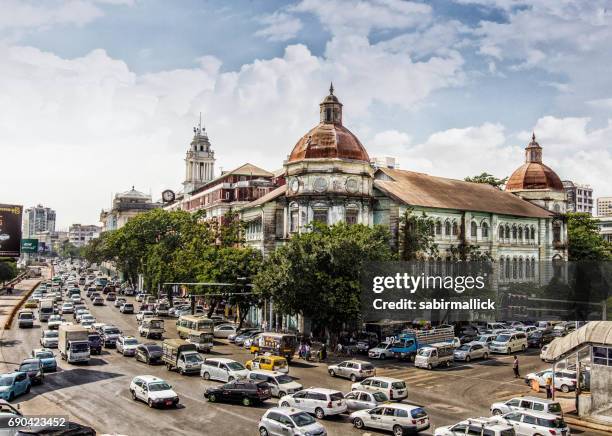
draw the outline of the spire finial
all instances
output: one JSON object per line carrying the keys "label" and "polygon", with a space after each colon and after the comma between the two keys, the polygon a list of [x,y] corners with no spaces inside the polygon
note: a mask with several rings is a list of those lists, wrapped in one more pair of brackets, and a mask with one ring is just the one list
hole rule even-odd
{"label": "spire finial", "polygon": [[535,135],[535,132],[532,132],[532,140],[534,143],[536,139]]}
{"label": "spire finial", "polygon": [[330,82],[330,87],[329,89],[330,95],[333,95],[334,91],[333,82]]}

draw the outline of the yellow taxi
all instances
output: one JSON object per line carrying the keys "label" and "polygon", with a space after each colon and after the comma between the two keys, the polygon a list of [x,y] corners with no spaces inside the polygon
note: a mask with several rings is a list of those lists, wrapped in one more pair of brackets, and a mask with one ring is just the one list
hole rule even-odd
{"label": "yellow taxi", "polygon": [[28,299],[24,305],[25,308],[36,308],[38,307],[38,303],[37,300],[32,299]]}
{"label": "yellow taxi", "polygon": [[270,356],[262,355],[254,358],[246,362],[245,365],[248,370],[253,370],[257,369],[275,371],[281,372],[285,374],[289,372],[288,362],[284,357],[276,356]]}

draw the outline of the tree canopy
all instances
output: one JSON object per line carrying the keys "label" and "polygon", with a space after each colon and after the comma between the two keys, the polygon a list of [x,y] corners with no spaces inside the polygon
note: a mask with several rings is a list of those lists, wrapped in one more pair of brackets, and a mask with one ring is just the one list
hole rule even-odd
{"label": "tree canopy", "polygon": [[484,172],[478,175],[471,177],[465,177],[465,181],[476,183],[482,183],[491,185],[501,190],[502,190],[506,183],[509,177],[505,177],[501,179],[494,176],[486,172]]}
{"label": "tree canopy", "polygon": [[604,240],[599,233],[598,222],[589,213],[568,213],[567,216],[569,260],[574,261],[586,260],[595,261],[612,260],[612,244]]}

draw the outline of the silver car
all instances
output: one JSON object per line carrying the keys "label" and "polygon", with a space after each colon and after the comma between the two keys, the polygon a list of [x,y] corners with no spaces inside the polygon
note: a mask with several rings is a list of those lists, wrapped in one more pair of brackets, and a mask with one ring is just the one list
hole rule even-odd
{"label": "silver car", "polygon": [[347,378],[349,378],[352,382],[376,375],[376,368],[370,363],[365,361],[353,360],[349,360],[328,366],[328,373],[333,377],[337,376]]}
{"label": "silver car", "polygon": [[453,354],[454,360],[461,360],[466,362],[470,362],[471,360],[480,358],[487,359],[489,355],[489,351],[487,347],[480,343],[476,342],[471,342],[460,346],[459,348],[455,349]]}
{"label": "silver car", "polygon": [[358,410],[371,409],[390,400],[388,398],[383,392],[369,392],[356,390],[347,393],[344,397],[346,401],[348,412],[351,413]]}
{"label": "silver car", "polygon": [[262,417],[258,425],[259,436],[296,436],[300,435],[325,436],[327,435],[326,429],[313,417],[308,413],[295,408],[275,407],[267,410]]}

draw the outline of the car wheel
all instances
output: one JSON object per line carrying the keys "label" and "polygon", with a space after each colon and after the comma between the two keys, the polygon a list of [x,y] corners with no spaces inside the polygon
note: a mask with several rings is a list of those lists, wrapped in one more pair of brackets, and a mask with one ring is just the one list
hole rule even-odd
{"label": "car wheel", "polygon": [[507,354],[510,355],[512,352],[511,348],[508,348],[507,350]]}
{"label": "car wheel", "polygon": [[323,409],[321,408],[316,408],[315,411],[315,416],[319,419],[323,419],[325,418],[325,414]]}
{"label": "car wheel", "polygon": [[564,384],[564,385],[561,386],[561,391],[564,393],[568,393],[570,390],[569,386],[568,386]]}
{"label": "car wheel", "polygon": [[206,380],[210,380],[210,374],[207,372],[206,371],[203,375],[203,378]]}
{"label": "car wheel", "polygon": [[281,404],[281,407],[285,407],[286,408],[290,407],[290,405],[287,401],[283,401]]}
{"label": "car wheel", "polygon": [[432,370],[432,368],[433,368],[431,363],[429,363],[428,365],[427,363],[427,368],[428,370]]}
{"label": "car wheel", "polygon": [[350,377],[351,382],[353,382],[353,383],[357,381],[357,377],[354,375],[356,374],[352,374]]}
{"label": "car wheel", "polygon": [[150,398],[148,401],[148,406],[151,408],[153,408],[154,404],[153,406],[153,402]]}
{"label": "car wheel", "polygon": [[465,360],[466,362],[470,362],[471,361],[471,357],[469,355],[467,356],[466,356]]}
{"label": "car wheel", "polygon": [[130,390],[132,398],[135,402],[137,399],[137,395],[136,397],[135,391],[131,390],[131,392]]}
{"label": "car wheel", "polygon": [[242,400],[242,404],[247,407],[251,405],[251,401],[248,397],[244,397]]}
{"label": "car wheel", "polygon": [[208,399],[209,402],[214,402],[216,401],[216,397],[215,394],[209,394]]}
{"label": "car wheel", "polygon": [[236,379],[233,377],[228,377],[228,383],[230,383],[234,381]]}
{"label": "car wheel", "polygon": [[497,409],[494,409],[492,412],[492,414],[498,416],[502,414],[501,410]]}
{"label": "car wheel", "polygon": [[362,419],[360,418],[356,418],[353,420],[353,424],[355,428],[360,429],[364,428],[364,423]]}
{"label": "car wheel", "polygon": [[269,434],[266,428],[262,427],[259,430],[259,432],[260,436],[269,436]]}
{"label": "car wheel", "polygon": [[383,353],[381,353],[379,357],[380,360],[384,360],[386,359],[386,355]]}
{"label": "car wheel", "polygon": [[278,397],[281,398],[286,395],[287,395],[286,392],[282,391],[280,391]]}
{"label": "car wheel", "polygon": [[330,376],[335,377],[336,375],[334,370],[329,370],[329,372]]}
{"label": "car wheel", "polygon": [[402,436],[404,435],[404,431],[402,427],[398,425],[395,425],[393,428],[393,432],[394,436]]}

